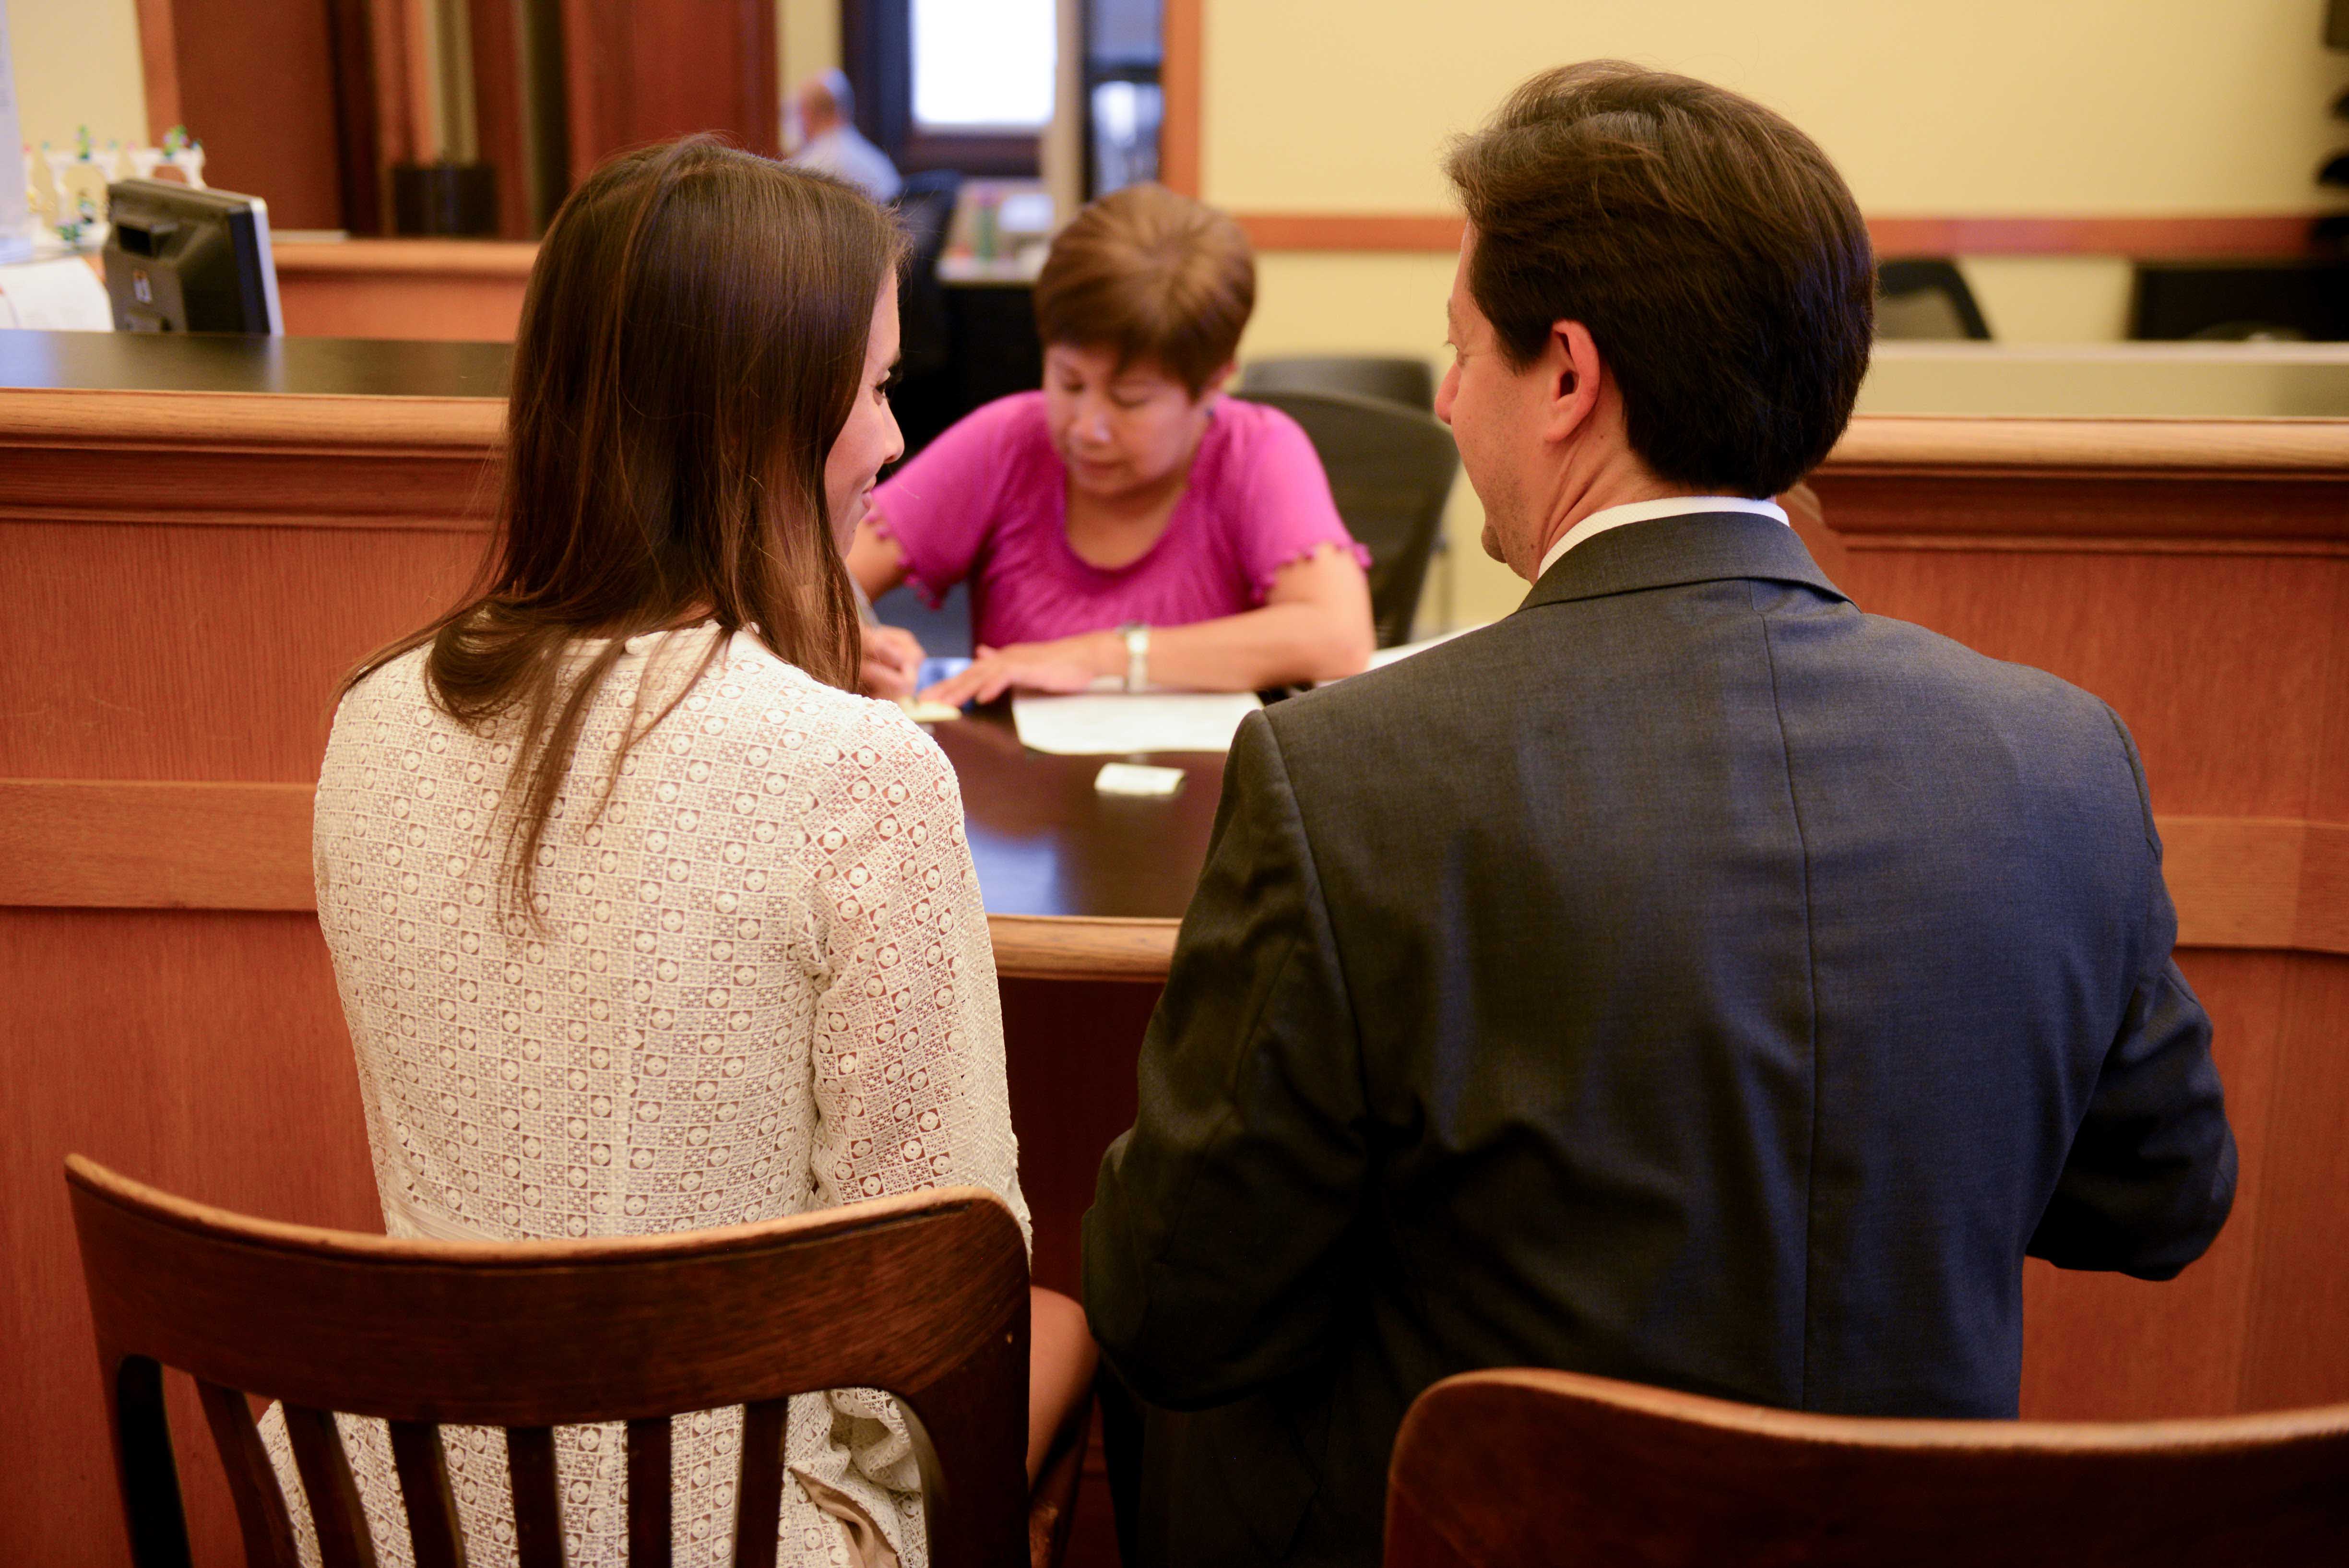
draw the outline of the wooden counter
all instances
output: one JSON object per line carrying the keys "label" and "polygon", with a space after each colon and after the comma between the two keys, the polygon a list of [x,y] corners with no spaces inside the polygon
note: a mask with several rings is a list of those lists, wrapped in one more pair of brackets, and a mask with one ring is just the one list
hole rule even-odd
{"label": "wooden counter", "polygon": [[290,336],[342,338],[400,338],[511,342],[516,337],[527,279],[537,252],[536,243],[481,240],[352,239],[336,242],[287,242],[273,246],[284,331]]}
{"label": "wooden counter", "polygon": [[[265,1215],[367,1230],[378,1224],[348,1045],[309,901],[307,807],[339,670],[459,595],[479,556],[501,409],[482,397],[212,394],[92,388],[0,390],[0,530],[10,602],[0,649],[0,1038],[9,1071],[0,1204],[0,1561],[117,1563],[103,1429],[58,1161],[69,1147],[196,1198]],[[2209,1257],[2169,1286],[2031,1270],[2025,1407],[2034,1416],[2127,1416],[2251,1409],[2349,1396],[2349,422],[1867,419],[1814,481],[1835,528],[1808,535],[1826,568],[1868,608],[1917,619],[1989,652],[2048,668],[2113,701],[2141,742],[2169,853],[2189,976],[2211,1009],[2245,1167],[2235,1218]],[[1066,1285],[1100,1145],[1131,1116],[1133,1054],[1216,800],[1212,758],[1173,803],[1104,802],[1090,794],[1091,763],[1021,753],[998,726],[940,727],[964,783],[1004,984],[1011,1084],[1043,1280]],[[208,1454],[188,1469],[200,1552],[233,1532]]]}

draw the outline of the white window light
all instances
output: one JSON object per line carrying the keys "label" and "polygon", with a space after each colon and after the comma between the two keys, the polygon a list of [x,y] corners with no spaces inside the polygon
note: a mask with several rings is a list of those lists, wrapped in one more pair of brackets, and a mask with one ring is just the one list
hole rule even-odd
{"label": "white window light", "polygon": [[911,64],[914,121],[920,128],[957,131],[989,130],[1029,131],[1040,130],[1052,118],[1055,92],[1057,24],[1054,0],[911,0]]}

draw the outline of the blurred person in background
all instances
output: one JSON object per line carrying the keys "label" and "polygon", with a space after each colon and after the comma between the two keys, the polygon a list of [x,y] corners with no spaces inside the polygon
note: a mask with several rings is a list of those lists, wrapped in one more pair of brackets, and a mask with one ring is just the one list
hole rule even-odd
{"label": "blurred person in background", "polygon": [[[902,187],[902,179],[886,153],[861,134],[853,123],[854,99],[851,87],[843,72],[832,67],[802,82],[793,99],[798,133],[795,149],[787,160],[793,165],[826,172],[857,186],[880,203],[895,201]],[[786,126],[786,145],[795,143]]]}

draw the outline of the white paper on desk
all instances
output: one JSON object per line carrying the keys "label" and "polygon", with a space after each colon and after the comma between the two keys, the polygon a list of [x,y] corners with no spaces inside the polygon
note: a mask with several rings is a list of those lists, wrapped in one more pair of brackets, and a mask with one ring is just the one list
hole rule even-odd
{"label": "white paper on desk", "polygon": [[1433,648],[1467,633],[1484,628],[1490,622],[1480,622],[1445,632],[1420,640],[1377,650],[1370,656],[1366,669],[1378,669]]}
{"label": "white paper on desk", "polygon": [[1066,696],[1015,696],[1013,702],[1014,723],[1022,744],[1047,753],[1083,755],[1167,752],[1226,752],[1242,720],[1263,705],[1254,693],[1120,692]]}
{"label": "white paper on desk", "polygon": [[0,266],[0,327],[28,329],[110,331],[113,326],[110,304],[105,286],[79,256]]}

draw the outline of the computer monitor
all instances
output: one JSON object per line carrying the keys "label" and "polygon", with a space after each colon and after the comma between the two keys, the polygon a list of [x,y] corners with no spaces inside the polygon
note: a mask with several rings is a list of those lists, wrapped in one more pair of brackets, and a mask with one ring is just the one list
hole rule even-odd
{"label": "computer monitor", "polygon": [[163,181],[134,179],[109,185],[109,230],[103,263],[117,331],[283,334],[266,205],[263,199]]}

